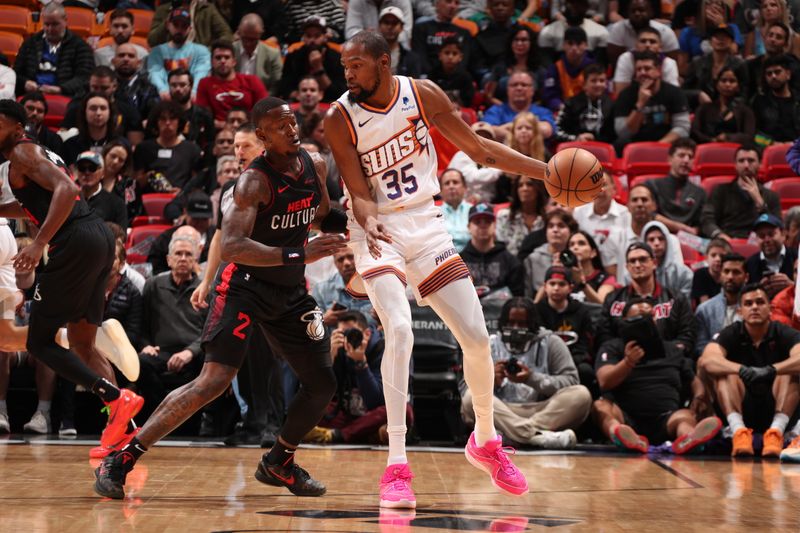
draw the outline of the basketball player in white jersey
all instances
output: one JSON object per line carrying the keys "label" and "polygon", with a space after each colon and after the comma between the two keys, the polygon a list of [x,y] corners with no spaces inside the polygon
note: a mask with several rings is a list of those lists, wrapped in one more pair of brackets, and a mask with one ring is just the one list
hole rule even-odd
{"label": "basketball player in white jersey", "polygon": [[[0,217],[0,351],[6,351],[11,352],[24,350],[27,337],[27,328],[19,327],[14,324],[16,303],[17,288],[15,271],[12,259],[17,253],[17,246],[13,233],[9,227],[7,219]],[[8,185],[8,176],[9,162],[4,162],[0,167],[0,205],[9,204],[16,201]]]}
{"label": "basketball player in white jersey", "polygon": [[432,82],[391,75],[389,46],[377,32],[361,31],[343,46],[342,57],[348,90],[326,114],[325,131],[347,189],[350,242],[361,279],[386,331],[386,346],[381,369],[388,417],[389,451],[388,465],[380,482],[380,506],[391,508],[415,508],[416,502],[405,451],[405,408],[413,340],[410,309],[405,292],[406,283],[411,285],[419,303],[431,306],[449,327],[463,349],[465,378],[473,397],[476,425],[465,450],[468,461],[489,474],[496,488],[517,496],[529,491],[524,475],[514,466],[504,450],[493,424],[493,392],[494,372],[483,313],[467,268],[454,247],[433,197],[439,193],[436,154],[428,132],[433,125],[477,163],[543,180],[546,166],[503,145],[476,135],[457,113],[442,90]]}

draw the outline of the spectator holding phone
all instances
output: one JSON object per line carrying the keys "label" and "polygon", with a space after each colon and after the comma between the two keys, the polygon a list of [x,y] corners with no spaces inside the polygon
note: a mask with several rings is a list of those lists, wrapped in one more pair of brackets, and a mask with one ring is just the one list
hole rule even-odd
{"label": "spectator holding phone", "polygon": [[[684,454],[714,437],[723,425],[719,418],[711,416],[698,420],[710,412],[709,398],[701,381],[691,369],[691,363],[677,343],[664,341],[661,337],[652,315],[657,301],[649,297],[637,297],[629,299],[623,312],[624,322],[620,327],[620,338],[615,338],[602,345],[596,364],[597,380],[603,396],[594,402],[592,410],[593,418],[605,435],[621,448],[646,454],[650,443],[659,444],[671,439],[673,453]],[[692,398],[689,408],[681,408],[686,398]]]}
{"label": "spectator holding phone", "polygon": [[750,282],[760,284],[771,300],[779,292],[794,284],[792,277],[797,256],[796,249],[785,247],[786,234],[782,220],[778,217],[768,213],[763,213],[756,220],[753,230],[758,238],[760,251],[756,253],[747,259],[746,266]]}
{"label": "spectator holding phone", "polygon": [[334,263],[338,272],[328,279],[316,284],[312,290],[312,295],[320,308],[324,310],[323,321],[328,328],[335,328],[342,316],[352,311],[357,311],[368,317],[372,317],[372,307],[366,295],[357,294],[357,291],[348,291],[348,287],[356,274],[353,252],[348,248],[333,255]]}
{"label": "spectator holding phone", "polygon": [[[499,433],[514,442],[550,449],[569,449],[575,447],[576,439],[574,431],[588,416],[591,400],[590,392],[579,383],[578,373],[567,346],[557,335],[541,327],[534,303],[530,298],[516,297],[507,301],[502,307],[498,325],[500,330],[489,338],[495,374],[494,395],[494,420]],[[463,395],[461,410],[463,418],[469,423],[474,422],[471,392],[467,391]]]}

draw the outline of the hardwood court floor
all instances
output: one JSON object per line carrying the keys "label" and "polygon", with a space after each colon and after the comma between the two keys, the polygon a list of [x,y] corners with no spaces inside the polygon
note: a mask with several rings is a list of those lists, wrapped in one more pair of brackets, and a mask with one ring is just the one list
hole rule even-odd
{"label": "hardwood court floor", "polygon": [[725,458],[693,459],[597,454],[517,455],[516,461],[528,475],[532,493],[517,499],[496,492],[484,474],[470,466],[458,450],[447,452],[418,451],[410,454],[419,506],[414,516],[378,513],[376,490],[386,452],[373,450],[301,449],[297,461],[328,485],[328,494],[320,498],[297,498],[287,492],[258,483],[252,476],[262,450],[242,448],[155,447],[129,477],[125,501],[102,500],[92,492],[93,475],[86,446],[0,444],[0,531],[27,532],[169,532],[264,531],[425,532],[471,530],[516,531],[647,532],[798,531],[800,527],[800,466],[754,460],[732,462]]}

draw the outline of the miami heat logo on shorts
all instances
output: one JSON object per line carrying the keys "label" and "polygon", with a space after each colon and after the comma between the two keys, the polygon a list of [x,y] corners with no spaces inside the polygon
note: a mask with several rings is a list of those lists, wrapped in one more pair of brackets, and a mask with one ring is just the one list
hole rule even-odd
{"label": "miami heat logo on shorts", "polygon": [[325,329],[323,321],[323,314],[319,308],[315,308],[314,310],[304,313],[300,318],[300,320],[307,323],[306,332],[308,336],[311,340],[318,341],[322,340],[325,335]]}

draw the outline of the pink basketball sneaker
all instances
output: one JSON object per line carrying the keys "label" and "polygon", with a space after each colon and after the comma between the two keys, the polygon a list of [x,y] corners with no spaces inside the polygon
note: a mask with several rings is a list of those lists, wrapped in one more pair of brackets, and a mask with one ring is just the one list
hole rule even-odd
{"label": "pink basketball sneaker", "polygon": [[513,495],[522,495],[528,492],[528,484],[522,472],[513,464],[508,456],[514,453],[514,449],[509,447],[502,447],[502,440],[499,435],[493,440],[489,441],[482,447],[477,447],[473,431],[465,448],[465,454],[468,461],[474,466],[484,471],[490,475],[493,483],[498,489]]}
{"label": "pink basketball sneaker", "polygon": [[411,481],[414,476],[407,464],[394,464],[387,467],[380,481],[380,507],[385,508],[399,508],[414,509],[416,506],[416,500],[415,495],[411,487]]}

